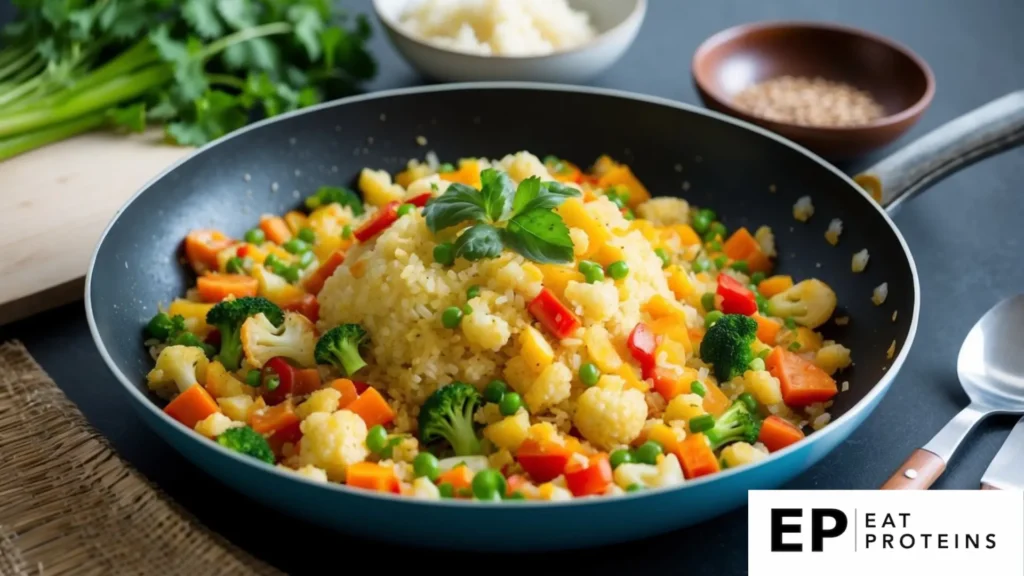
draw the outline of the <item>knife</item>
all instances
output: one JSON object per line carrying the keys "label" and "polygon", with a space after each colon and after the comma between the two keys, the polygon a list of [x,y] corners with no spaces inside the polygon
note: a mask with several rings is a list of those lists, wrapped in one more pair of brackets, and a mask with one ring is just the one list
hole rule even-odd
{"label": "knife", "polygon": [[1006,440],[988,467],[981,479],[981,490],[1024,490],[1024,417],[1014,427]]}

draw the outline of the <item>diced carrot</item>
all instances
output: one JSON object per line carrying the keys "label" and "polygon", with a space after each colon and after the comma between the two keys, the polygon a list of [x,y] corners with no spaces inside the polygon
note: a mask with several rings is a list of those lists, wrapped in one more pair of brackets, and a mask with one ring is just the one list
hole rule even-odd
{"label": "diced carrot", "polygon": [[667,402],[679,395],[689,393],[690,381],[670,371],[660,368],[654,370],[653,386],[654,390],[662,396]]}
{"label": "diced carrot", "polygon": [[264,233],[267,239],[277,244],[283,244],[292,238],[292,234],[286,222],[281,217],[269,215],[264,215],[260,220],[260,228]]}
{"label": "diced carrot", "polygon": [[616,164],[605,172],[600,178],[598,182],[598,187],[604,189],[618,185],[625,186],[629,192],[628,206],[635,209],[640,204],[650,199],[650,194],[640,181],[636,178],[629,167],[623,164]]}
{"label": "diced carrot", "polygon": [[688,435],[680,445],[677,456],[680,460],[685,478],[692,479],[711,474],[716,473],[720,470],[720,465],[703,433]]}
{"label": "diced carrot", "polygon": [[771,415],[763,420],[758,439],[771,453],[782,449],[801,440],[805,437],[804,433],[797,427],[789,422],[775,415]]}
{"label": "diced carrot", "polygon": [[778,335],[782,328],[782,324],[776,321],[756,313],[752,316],[756,321],[758,326],[756,335],[759,341],[772,346],[775,346]]}
{"label": "diced carrot", "polygon": [[739,228],[725,242],[723,246],[724,252],[729,259],[746,261],[750,272],[768,272],[771,268],[771,262],[769,258],[763,251],[759,242],[750,233],[746,228]]}
{"label": "diced carrot", "polygon": [[344,378],[340,378],[332,381],[330,386],[341,393],[341,397],[339,400],[338,409],[345,409],[350,405],[358,398],[359,394],[355,385],[351,380]]}
{"label": "diced carrot", "polygon": [[709,380],[705,380],[703,383],[706,390],[702,406],[706,412],[717,417],[723,413],[731,404],[729,397],[723,392],[719,386]]}
{"label": "diced carrot", "polygon": [[176,397],[164,408],[164,412],[189,428],[194,428],[197,423],[205,419],[214,413],[219,412],[219,407],[210,394],[199,384],[194,384]]}
{"label": "diced carrot", "polygon": [[312,294],[316,295],[320,292],[324,284],[334,273],[339,266],[344,262],[345,256],[344,252],[339,251],[331,254],[323,264],[312,273],[309,277],[305,279],[303,284],[305,289]]}
{"label": "diced carrot", "polygon": [[297,211],[290,211],[284,215],[284,220],[287,225],[289,230],[292,235],[297,235],[302,228],[306,227],[308,219],[305,214]]}
{"label": "diced carrot", "polygon": [[263,434],[272,434],[293,425],[300,420],[294,409],[292,402],[288,400],[260,411],[253,412],[250,418],[250,426],[257,432]]}
{"label": "diced carrot", "polygon": [[348,405],[346,409],[358,414],[365,422],[368,428],[379,424],[383,425],[392,421],[395,415],[393,411],[381,394],[375,388],[369,388]]}
{"label": "diced carrot", "polygon": [[818,402],[825,402],[835,396],[839,392],[835,381],[829,375],[816,365],[800,356],[784,349],[780,346],[776,346],[765,360],[766,368],[780,381],[783,400],[788,406],[804,406]]}
{"label": "diced carrot", "polygon": [[443,180],[451,182],[459,183],[479,189],[481,186],[481,170],[477,161],[472,159],[468,159],[460,161],[458,170],[449,172],[440,173],[439,177]]}
{"label": "diced carrot", "polygon": [[303,396],[311,393],[321,388],[322,383],[318,369],[314,368],[300,369],[295,371],[292,394],[296,396]]}
{"label": "diced carrot", "polygon": [[793,282],[792,277],[785,275],[775,275],[761,281],[758,285],[758,291],[766,298],[770,298],[788,289],[793,286]]}
{"label": "diced carrot", "polygon": [[674,317],[678,323],[685,323],[685,309],[681,304],[660,294],[656,294],[641,305],[641,310],[647,313],[653,318]]}
{"label": "diced carrot", "polygon": [[193,268],[198,271],[207,270],[216,270],[218,266],[217,254],[235,242],[218,230],[207,229],[191,230],[185,238],[185,250],[186,256]]}
{"label": "diced carrot", "polygon": [[680,241],[683,246],[690,246],[698,244],[701,244],[701,238],[692,227],[686,224],[679,224],[671,226],[671,230],[679,237]]}
{"label": "diced carrot", "polygon": [[197,282],[197,287],[200,298],[206,302],[220,302],[230,295],[237,298],[257,295],[258,287],[258,281],[250,276],[238,274],[218,274],[214,273],[198,277]]}
{"label": "diced carrot", "polygon": [[460,490],[471,488],[473,473],[466,465],[460,465],[440,474],[435,482],[439,485],[447,483],[452,486],[456,493]]}
{"label": "diced carrot", "polygon": [[350,465],[346,470],[346,485],[357,488],[381,492],[398,493],[400,488],[400,483],[392,468],[369,462],[360,462]]}

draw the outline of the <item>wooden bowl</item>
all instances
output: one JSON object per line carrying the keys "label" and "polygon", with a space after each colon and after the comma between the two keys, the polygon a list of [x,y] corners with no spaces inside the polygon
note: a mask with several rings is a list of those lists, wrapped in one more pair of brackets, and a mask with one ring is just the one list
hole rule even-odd
{"label": "wooden bowl", "polygon": [[[693,79],[706,106],[767,128],[796,142],[829,159],[846,159],[864,154],[888,144],[899,137],[917,121],[931,102],[934,92],[934,77],[928,65],[909,49],[893,41],[865,31],[831,24],[808,22],[774,22],[742,25],[722,31],[709,38],[697,49],[692,62]],[[750,114],[732,105],[735,96],[753,84],[784,75],[803,77],[822,77],[829,80],[845,82],[869,93],[883,108],[885,116],[866,124],[850,127],[819,127],[769,120]]]}

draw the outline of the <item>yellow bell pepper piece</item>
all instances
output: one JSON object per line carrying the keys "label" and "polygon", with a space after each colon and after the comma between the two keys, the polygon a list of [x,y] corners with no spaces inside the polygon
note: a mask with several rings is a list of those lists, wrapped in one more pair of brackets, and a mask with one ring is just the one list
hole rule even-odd
{"label": "yellow bell pepper piece", "polygon": [[284,219],[289,229],[293,235],[297,235],[301,229],[307,226],[307,218],[305,214],[297,211],[290,211],[284,215]]}
{"label": "yellow bell pepper piece", "polygon": [[599,178],[598,187],[605,189],[614,186],[624,186],[629,191],[629,198],[627,203],[630,208],[634,208],[640,204],[647,201],[651,198],[650,194],[640,181],[634,175],[629,167],[623,164],[618,164],[610,169]]}
{"label": "yellow bell pepper piece", "polygon": [[578,270],[569,266],[553,264],[538,264],[537,267],[541,272],[543,277],[542,284],[560,298],[564,298],[564,291],[569,281],[574,281],[582,283],[586,280]]}
{"label": "yellow bell pepper piece", "polygon": [[595,362],[602,372],[609,373],[614,373],[618,371],[623,364],[622,360],[610,339],[608,332],[603,326],[595,325],[588,329],[584,337],[584,342],[591,359]]}
{"label": "yellow bell pepper piece", "polygon": [[615,262],[620,261],[624,261],[626,257],[624,251],[620,248],[610,243],[605,243],[594,252],[589,258],[604,267],[606,267]]}
{"label": "yellow bell pepper piece", "polygon": [[482,187],[480,175],[481,170],[478,161],[474,159],[462,159],[459,163],[459,169],[453,172],[440,173],[439,177],[443,180],[451,182],[459,183],[479,189]]}
{"label": "yellow bell pepper piece", "polygon": [[792,277],[785,275],[775,275],[761,281],[758,285],[758,291],[766,298],[770,298],[789,289],[794,285]]}
{"label": "yellow bell pepper piece", "polygon": [[567,226],[582,229],[588,236],[588,250],[581,256],[585,258],[597,252],[612,236],[608,229],[589,214],[581,198],[568,198],[557,210]]}
{"label": "yellow bell pepper piece", "polygon": [[365,168],[360,172],[358,187],[363,194],[365,201],[372,205],[380,207],[392,201],[402,201],[405,193],[402,187],[392,183],[391,177],[385,170],[373,170]]}
{"label": "yellow bell pepper piece", "polygon": [[691,226],[684,224],[676,224],[662,229],[662,235],[673,236],[677,238],[682,246],[687,246],[698,245],[702,243],[701,238]]}
{"label": "yellow bell pepper piece", "polygon": [[415,181],[430,175],[431,171],[430,167],[426,164],[417,164],[416,166],[408,168],[396,175],[395,180],[396,183],[404,187],[408,188],[411,183]]}
{"label": "yellow bell pepper piece", "polygon": [[553,363],[554,357],[554,351],[552,347],[540,332],[531,326],[527,326],[526,328],[520,335],[521,356],[527,364],[535,373],[539,373]]}
{"label": "yellow bell pepper piece", "polygon": [[689,331],[684,321],[674,316],[664,316],[651,322],[649,326],[651,331],[667,340],[671,340],[677,342],[683,346],[687,353],[693,353],[693,347],[689,335]]}
{"label": "yellow bell pepper piece", "polygon": [[196,336],[202,337],[209,333],[211,328],[206,322],[206,315],[215,304],[198,302],[182,299],[177,299],[172,301],[167,310],[167,315],[172,316],[179,315],[185,318],[188,329],[198,335]]}
{"label": "yellow bell pepper piece", "polygon": [[672,317],[677,318],[680,322],[685,324],[685,312],[683,307],[677,302],[658,294],[657,293],[641,306],[641,310],[649,314],[652,318],[656,319],[664,317]]}
{"label": "yellow bell pepper piece", "polygon": [[642,380],[636,372],[633,367],[624,362],[616,374],[622,378],[625,382],[624,387],[626,389],[636,389],[646,393],[649,389],[649,386],[646,380]]}

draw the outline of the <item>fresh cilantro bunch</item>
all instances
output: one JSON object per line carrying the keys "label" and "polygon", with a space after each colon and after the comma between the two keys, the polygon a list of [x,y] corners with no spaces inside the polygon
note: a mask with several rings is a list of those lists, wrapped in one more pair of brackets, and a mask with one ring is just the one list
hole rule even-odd
{"label": "fresh cilantro bunch", "polygon": [[506,173],[492,169],[481,171],[481,190],[457,183],[451,184],[443,194],[427,203],[424,212],[428,228],[434,233],[470,221],[475,223],[458,237],[454,243],[454,255],[472,261],[498,257],[504,248],[508,248],[529,259],[541,263],[564,263],[573,261],[573,247],[568,228],[560,216],[552,210],[569,198],[581,196],[579,190],[554,182],[542,182],[537,176],[524,179],[517,187]]}
{"label": "fresh cilantro bunch", "polygon": [[272,116],[349,93],[376,73],[376,64],[365,48],[371,29],[365,17],[347,18],[328,0],[15,0],[20,15],[4,31],[0,62],[0,160],[93,129],[111,125],[138,132],[153,123],[164,124],[168,138],[179,144],[200,145],[239,128],[257,116]]}

